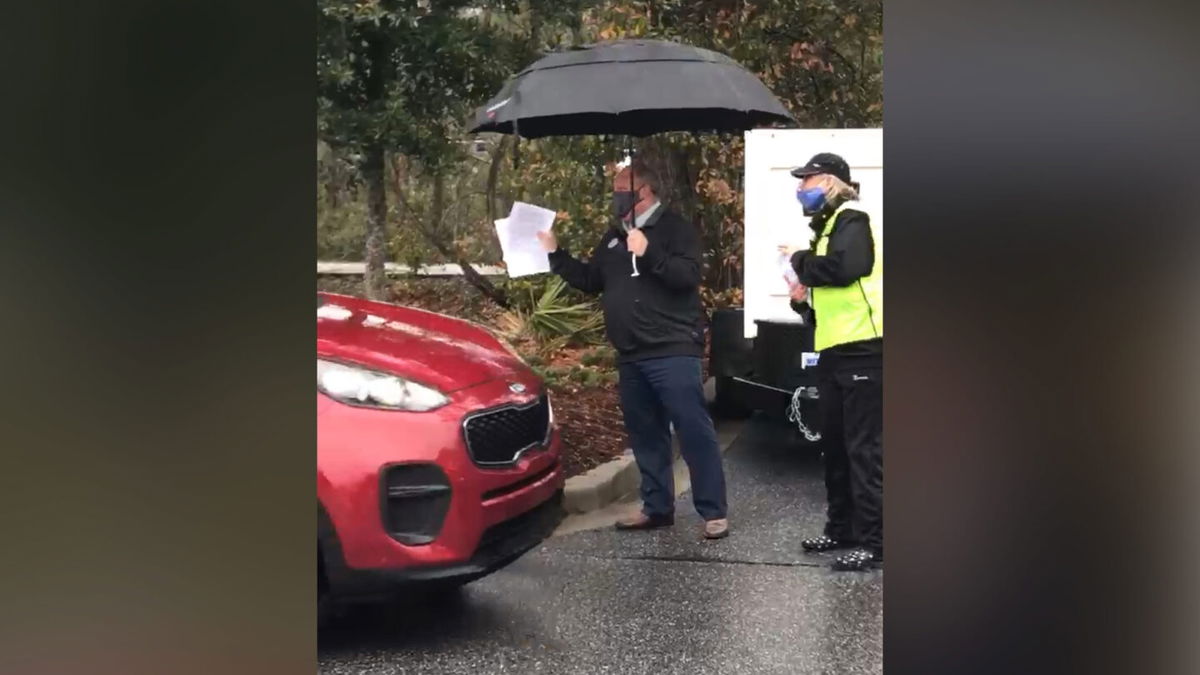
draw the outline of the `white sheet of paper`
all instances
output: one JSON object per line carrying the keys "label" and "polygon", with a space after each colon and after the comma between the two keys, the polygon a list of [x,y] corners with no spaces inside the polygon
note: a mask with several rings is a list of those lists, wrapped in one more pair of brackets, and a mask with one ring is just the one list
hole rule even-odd
{"label": "white sheet of paper", "polygon": [[551,272],[548,257],[535,235],[523,238],[514,235],[510,218],[495,220],[494,222],[502,250],[507,273],[511,279],[540,273]]}
{"label": "white sheet of paper", "polygon": [[781,252],[777,263],[786,281],[789,281],[793,283],[798,283],[798,278],[793,267],[792,268],[790,256]]}
{"label": "white sheet of paper", "polygon": [[553,210],[522,202],[515,201],[507,219],[509,223],[509,232],[512,237],[512,241],[522,245],[525,239],[537,244],[536,233],[550,230],[557,213]]}

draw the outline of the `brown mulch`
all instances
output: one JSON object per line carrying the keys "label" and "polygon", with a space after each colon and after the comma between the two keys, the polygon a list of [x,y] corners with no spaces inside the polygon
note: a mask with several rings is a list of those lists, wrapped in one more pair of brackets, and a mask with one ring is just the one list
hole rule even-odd
{"label": "brown mulch", "polygon": [[625,431],[615,384],[596,387],[582,387],[576,384],[551,386],[551,392],[555,416],[562,434],[564,468],[568,477],[580,474],[622,454],[627,446]]}

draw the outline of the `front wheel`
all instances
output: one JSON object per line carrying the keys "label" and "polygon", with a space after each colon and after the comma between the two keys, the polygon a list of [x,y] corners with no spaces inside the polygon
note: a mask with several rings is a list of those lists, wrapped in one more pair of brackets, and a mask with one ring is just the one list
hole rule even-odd
{"label": "front wheel", "polygon": [[330,591],[330,585],[326,575],[323,557],[318,546],[317,597],[317,617],[318,629],[326,627],[330,622],[334,612],[333,603]]}
{"label": "front wheel", "polygon": [[441,600],[454,598],[462,591],[463,587],[475,580],[474,578],[461,578],[457,579],[443,580],[423,583],[416,589],[416,594],[424,598]]}

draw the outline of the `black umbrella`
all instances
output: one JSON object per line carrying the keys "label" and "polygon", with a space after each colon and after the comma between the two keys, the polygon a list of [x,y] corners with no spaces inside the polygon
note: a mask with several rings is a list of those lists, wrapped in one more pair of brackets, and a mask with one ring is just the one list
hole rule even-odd
{"label": "black umbrella", "polygon": [[501,92],[477,111],[471,132],[515,133],[528,139],[555,135],[593,135],[604,134],[642,136],[669,131],[738,131],[775,124],[795,125],[795,120],[757,77],[723,54],[687,45],[657,40],[618,40],[550,54],[527,67],[508,82]]}
{"label": "black umbrella", "polygon": [[[795,120],[761,82],[732,59],[719,53],[683,44],[657,40],[617,40],[549,54],[521,71],[505,85],[501,92],[477,111],[470,133],[487,132],[511,133],[527,138],[561,135],[620,135],[640,137],[667,131],[739,131],[772,124],[795,124]],[[631,255],[632,274],[638,276],[636,258]]]}

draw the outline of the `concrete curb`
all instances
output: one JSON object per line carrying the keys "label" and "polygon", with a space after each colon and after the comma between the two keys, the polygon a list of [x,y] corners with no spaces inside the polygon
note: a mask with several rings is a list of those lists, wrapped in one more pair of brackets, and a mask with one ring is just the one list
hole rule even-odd
{"label": "concrete curb", "polygon": [[[599,510],[608,505],[636,492],[640,485],[640,475],[631,450],[626,448],[625,454],[579,475],[566,479],[564,491],[564,507],[569,514],[583,514]],[[715,378],[708,378],[704,386],[706,400],[710,405],[715,397]],[[678,442],[673,436],[674,453],[676,464],[681,464]],[[733,440],[721,437],[721,449],[723,453]]]}
{"label": "concrete curb", "polygon": [[[598,511],[613,503],[635,494],[640,486],[640,474],[631,450],[627,449],[623,455],[581,474],[566,480],[564,491],[564,507],[569,514],[584,514]],[[722,454],[728,449],[736,437],[741,425],[715,420],[717,424],[718,440]],[[690,487],[685,465],[681,459],[677,437],[673,439],[677,493],[681,494]],[[711,395],[713,381],[711,377],[706,384],[706,394]]]}
{"label": "concrete curb", "polygon": [[564,506],[568,513],[580,514],[597,510],[637,490],[640,484],[640,475],[632,454],[624,454],[584,473],[570,478],[566,480],[564,492]]}
{"label": "concrete curb", "polygon": [[[637,507],[639,500],[640,474],[631,454],[626,454],[582,475],[568,479],[564,500],[569,503],[567,517],[556,530],[553,536],[560,536],[582,531],[608,527]],[[726,453],[741,432],[743,420],[715,420],[719,446],[722,453]],[[685,463],[678,455],[678,444],[675,445],[676,457],[673,468],[676,498],[690,489],[690,480]],[[589,475],[596,476],[595,480],[585,479]]]}

